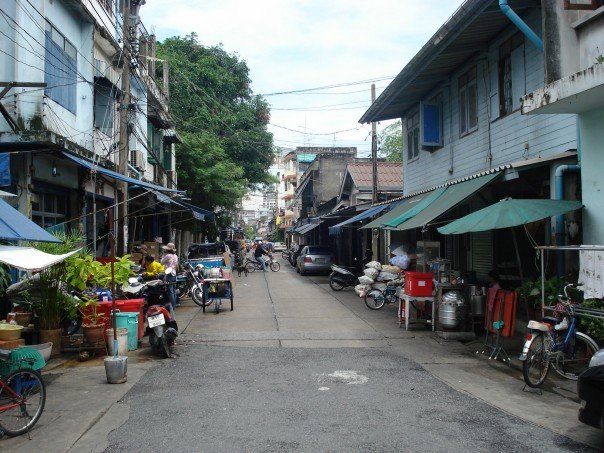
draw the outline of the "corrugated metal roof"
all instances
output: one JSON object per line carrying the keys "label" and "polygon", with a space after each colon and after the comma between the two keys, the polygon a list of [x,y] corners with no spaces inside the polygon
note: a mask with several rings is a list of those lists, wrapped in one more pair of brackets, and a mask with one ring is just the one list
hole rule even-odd
{"label": "corrugated metal roof", "polygon": [[316,154],[307,154],[303,153],[297,155],[297,161],[303,163],[309,163],[315,160]]}
{"label": "corrugated metal roof", "polygon": [[[511,26],[511,22],[500,9],[497,0],[466,0],[451,17],[430,39],[403,69],[359,120],[360,123],[399,118],[409,109],[418,103],[439,84],[447,80],[450,74],[476,54],[486,50],[489,43],[507,27]],[[540,8],[540,0],[509,0],[509,4],[514,11],[521,15],[531,8]]]}
{"label": "corrugated metal roof", "polygon": [[[403,167],[401,163],[378,162],[377,166],[378,174],[378,190],[395,189],[400,189],[402,192],[403,180]],[[350,162],[347,167],[348,171],[351,176],[356,187],[360,189],[372,188],[373,180],[373,166],[372,162]]]}

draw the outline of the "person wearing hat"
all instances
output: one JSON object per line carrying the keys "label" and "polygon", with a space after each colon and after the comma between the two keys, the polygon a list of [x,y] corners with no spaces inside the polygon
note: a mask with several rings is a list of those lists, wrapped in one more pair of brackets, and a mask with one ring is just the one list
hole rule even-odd
{"label": "person wearing hat", "polygon": [[173,273],[169,275],[166,275],[166,279],[169,284],[168,291],[172,308],[174,308],[178,305],[178,301],[176,293],[176,273],[178,268],[179,262],[178,255],[177,257],[175,244],[170,242],[166,245],[162,247],[164,254],[161,260],[161,264],[168,268],[173,268]]}

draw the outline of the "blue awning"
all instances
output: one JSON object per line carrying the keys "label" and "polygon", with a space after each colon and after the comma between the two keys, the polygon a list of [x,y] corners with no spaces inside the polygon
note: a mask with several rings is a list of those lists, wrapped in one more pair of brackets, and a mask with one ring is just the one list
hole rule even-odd
{"label": "blue awning", "polygon": [[148,189],[166,192],[179,192],[179,189],[171,189],[129,177],[120,173],[102,167],[82,158],[67,152],[63,151],[63,155],[73,162],[89,170],[93,169],[99,173],[114,179],[133,185],[137,185]]}
{"label": "blue awning", "polygon": [[329,235],[338,235],[342,233],[343,227],[345,225],[357,222],[363,220],[379,213],[386,209],[391,207],[392,203],[388,203],[382,205],[374,206],[344,221],[329,228]]}
{"label": "blue awning", "polygon": [[169,203],[174,204],[183,208],[191,210],[193,217],[197,220],[203,221],[208,220],[214,220],[214,212],[206,209],[200,208],[194,205],[185,202],[181,200],[161,193],[162,192],[154,191],[157,200],[163,203]]}
{"label": "blue awning", "polygon": [[0,239],[11,241],[22,241],[53,242],[60,243],[61,241],[46,231],[10,205],[4,201],[0,199]]}
{"label": "blue awning", "polygon": [[300,227],[298,227],[294,233],[297,234],[305,234],[309,232],[313,229],[320,225],[321,221],[316,223],[310,223],[303,225]]}

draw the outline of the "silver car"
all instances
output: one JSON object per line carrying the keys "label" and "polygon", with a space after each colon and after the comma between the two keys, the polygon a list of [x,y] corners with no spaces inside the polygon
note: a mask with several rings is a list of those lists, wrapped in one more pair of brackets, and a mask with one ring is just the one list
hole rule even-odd
{"label": "silver car", "polygon": [[273,251],[276,252],[282,252],[286,250],[287,249],[286,245],[282,242],[274,242],[273,245]]}
{"label": "silver car", "polygon": [[311,272],[322,273],[331,273],[331,265],[333,262],[333,255],[329,247],[313,245],[306,246],[303,246],[302,250],[296,261],[296,270],[301,276]]}

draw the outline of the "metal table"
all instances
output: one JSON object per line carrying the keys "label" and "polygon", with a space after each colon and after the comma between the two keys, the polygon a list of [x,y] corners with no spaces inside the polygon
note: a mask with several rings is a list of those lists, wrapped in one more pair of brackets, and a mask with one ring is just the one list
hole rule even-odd
{"label": "metal table", "polygon": [[[202,305],[203,312],[205,313],[206,307],[214,303],[216,313],[220,312],[220,306],[223,299],[230,299],[230,309],[232,312],[234,308],[233,303],[233,291],[231,279],[219,278],[209,278],[203,280],[203,292],[204,302]],[[212,285],[222,285],[223,283],[226,287],[225,293],[217,293],[210,291],[212,289]]]}
{"label": "metal table", "polygon": [[408,330],[409,324],[416,324],[418,323],[425,324],[427,320],[420,320],[410,321],[410,311],[411,301],[426,302],[431,302],[432,322],[432,331],[435,331],[435,305],[433,296],[412,296],[402,292],[399,297],[398,315],[399,323],[399,327],[401,327],[404,319],[405,326],[405,330]]}

